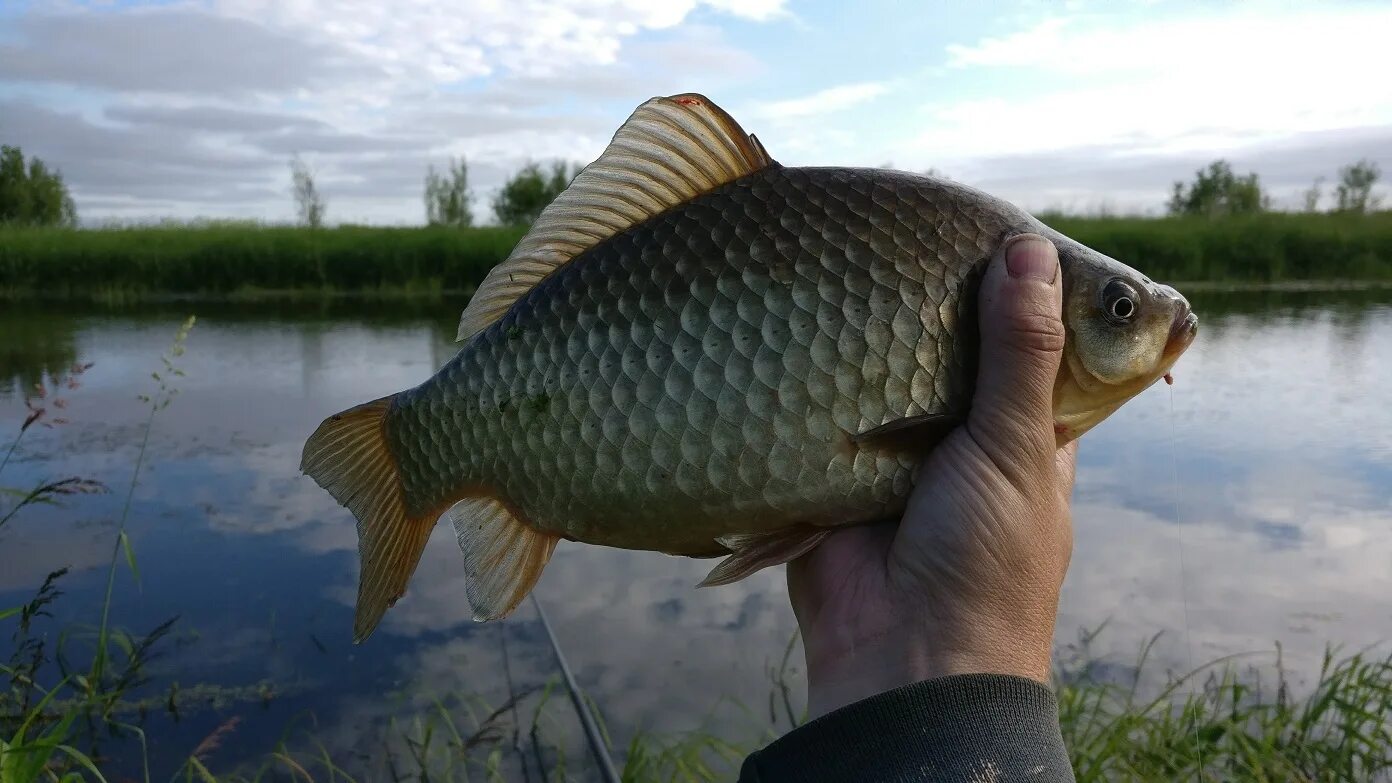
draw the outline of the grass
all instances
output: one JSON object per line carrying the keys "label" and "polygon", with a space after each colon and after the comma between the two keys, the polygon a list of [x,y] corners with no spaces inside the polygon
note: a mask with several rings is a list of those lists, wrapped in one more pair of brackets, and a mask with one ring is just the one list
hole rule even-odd
{"label": "grass", "polygon": [[1319,781],[1385,781],[1392,777],[1392,656],[1365,651],[1344,655],[1327,647],[1316,682],[1300,696],[1293,692],[1279,646],[1264,656],[1228,656],[1168,681],[1156,694],[1139,688],[1155,638],[1142,649],[1130,683],[1099,682],[1088,676],[1093,662],[1085,653],[1061,664],[1055,683],[1064,738],[1079,782],[1124,780],[1168,780],[1315,783]]}
{"label": "grass", "polygon": [[0,228],[0,295],[105,299],[136,298],[157,295],[253,295],[266,292],[350,292],[396,296],[472,290],[490,268],[507,255],[522,233],[518,228],[351,228],[316,229],[217,224],[197,227],[160,227],[83,230],[47,228]]}
{"label": "grass", "polygon": [[[42,780],[83,780],[78,770],[90,772],[96,780],[105,781],[89,749],[79,749],[80,742],[95,748],[97,731],[125,732],[138,738],[143,759],[147,753],[143,729],[125,722],[116,715],[126,694],[145,684],[144,670],[159,642],[170,632],[175,620],[168,620],[141,637],[110,626],[110,610],[117,571],[123,561],[137,581],[140,573],[125,529],[156,414],[170,404],[177,393],[176,380],[184,374],[176,364],[194,320],[191,316],[179,329],[170,352],[161,357],[162,369],[152,374],[158,390],[141,398],[150,410],[113,543],[99,625],[92,637],[92,660],[84,672],[71,665],[69,644],[85,635],[81,628],[64,629],[50,661],[47,637],[33,635],[31,625],[60,594],[56,585],[67,569],[51,572],[33,599],[23,606],[0,610],[0,619],[17,617],[10,660],[0,666],[0,673],[9,678],[9,691],[0,695],[0,783],[25,783]],[[26,396],[26,415],[0,463],[0,473],[9,463],[25,434],[36,426],[62,426],[63,393],[80,387],[80,377],[91,365],[75,365],[68,374]],[[5,490],[17,499],[0,519],[0,528],[13,520],[25,507],[61,501],[62,496],[106,491],[105,485],[79,477],[45,481],[29,491]],[[49,686],[40,685],[40,676],[50,662],[57,663],[61,677]]]}
{"label": "grass", "polygon": [[[171,635],[172,619],[141,635],[124,631],[111,618],[112,586],[122,565],[139,582],[137,563],[124,530],[145,457],[143,445],[131,473],[112,548],[99,622],[90,627],[67,627],[52,639],[35,625],[60,597],[64,570],[52,572],[25,605],[0,609],[0,631],[12,639],[10,659],[0,663],[0,727],[0,782],[105,780],[103,746],[114,738],[138,746],[145,783],[151,779],[143,717],[161,706],[174,714],[195,697],[226,717],[178,762],[172,780],[204,783],[387,780],[567,780],[587,768],[573,714],[556,678],[539,688],[513,690],[498,704],[462,693],[403,710],[383,728],[377,742],[346,749],[326,747],[314,722],[292,724],[270,748],[237,747],[235,753],[215,753],[237,741],[241,715],[225,713],[264,695],[218,693],[216,686],[150,682],[147,667]],[[1060,653],[1055,669],[1062,730],[1079,781],[1148,780],[1243,781],[1375,781],[1392,779],[1392,656],[1328,649],[1314,685],[1295,691],[1276,646],[1274,654],[1223,658],[1152,687],[1149,643],[1123,680],[1095,677],[1097,661],[1089,650],[1096,631]],[[766,715],[734,702],[714,704],[705,727],[671,736],[640,732],[620,749],[604,730],[612,752],[622,759],[625,783],[732,780],[747,753],[806,720],[793,699],[794,637],[771,668]],[[62,426],[63,395],[79,386],[85,366],[78,365],[30,399],[26,416],[0,458],[0,479],[26,432],[41,426]],[[62,502],[107,488],[77,476],[1,493],[0,528],[21,523],[21,511],[36,504]],[[191,318],[156,371],[144,441],[177,390],[178,360]],[[166,699],[150,697],[150,691],[166,691]],[[504,636],[504,669],[510,672]]]}
{"label": "grass", "polygon": [[[398,297],[438,296],[443,292],[471,292],[490,268],[505,257],[522,234],[522,229],[493,227],[467,229],[346,226],[322,230],[235,223],[89,230],[0,227],[0,298],[42,297],[112,300],[170,297],[251,297],[340,294]],[[1051,225],[1079,241],[1133,265],[1157,280],[1268,283],[1307,280],[1353,280],[1392,281],[1392,211],[1365,215],[1271,213],[1222,219],[1040,216]]]}
{"label": "grass", "polygon": [[1047,224],[1081,242],[1137,268],[1154,279],[1183,282],[1240,282],[1273,283],[1313,280],[1351,280],[1392,281],[1392,211],[1369,214],[1271,213],[1215,219],[1195,217],[1153,219],[1117,217],[1082,218],[1040,215]]}

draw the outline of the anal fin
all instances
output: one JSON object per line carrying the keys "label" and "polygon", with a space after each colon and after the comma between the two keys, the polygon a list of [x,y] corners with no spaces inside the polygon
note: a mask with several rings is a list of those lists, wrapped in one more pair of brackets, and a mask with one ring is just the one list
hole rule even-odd
{"label": "anal fin", "polygon": [[764,568],[789,562],[814,549],[833,530],[803,524],[767,533],[737,534],[722,537],[716,540],[731,550],[732,554],[716,566],[698,586],[703,587],[724,585],[738,581]]}
{"label": "anal fin", "polygon": [[537,530],[502,502],[492,497],[475,497],[460,501],[448,511],[464,556],[467,579],[466,593],[476,621],[496,620],[508,616],[533,588],[550,558],[560,537]]}

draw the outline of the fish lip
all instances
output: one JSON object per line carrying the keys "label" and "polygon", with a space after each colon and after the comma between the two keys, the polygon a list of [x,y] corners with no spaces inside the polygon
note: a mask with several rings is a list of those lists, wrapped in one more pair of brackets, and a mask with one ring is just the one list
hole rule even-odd
{"label": "fish lip", "polygon": [[1181,352],[1191,344],[1197,333],[1198,319],[1187,304],[1176,314],[1168,336],[1165,352],[1166,356],[1174,356]]}

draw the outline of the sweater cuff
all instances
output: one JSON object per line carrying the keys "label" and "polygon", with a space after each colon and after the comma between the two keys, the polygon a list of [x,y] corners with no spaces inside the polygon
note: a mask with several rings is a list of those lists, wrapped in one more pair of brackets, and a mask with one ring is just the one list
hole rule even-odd
{"label": "sweater cuff", "polygon": [[1074,780],[1060,731],[1057,702],[1049,687],[1028,678],[991,674],[967,674],[937,678],[892,690],[846,706],[798,728],[747,758],[740,778],[744,783],[787,781],[1010,780],[1025,778],[1042,783]]}

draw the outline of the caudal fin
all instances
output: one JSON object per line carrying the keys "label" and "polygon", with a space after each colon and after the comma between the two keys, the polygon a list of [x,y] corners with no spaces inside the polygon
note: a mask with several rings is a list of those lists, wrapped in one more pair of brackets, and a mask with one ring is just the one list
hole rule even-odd
{"label": "caudal fin", "polygon": [[306,442],[300,468],[356,516],[361,570],[354,626],[354,641],[359,644],[371,634],[388,608],[404,594],[406,586],[418,563],[439,512],[416,518],[407,514],[397,463],[388,446],[385,433],[385,417],[392,398],[388,397],[351,408],[326,419]]}

